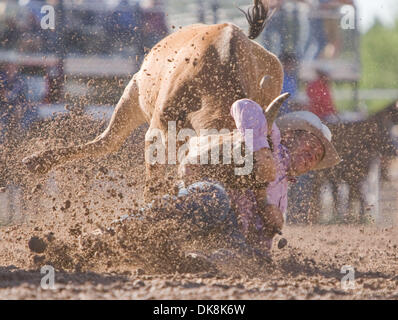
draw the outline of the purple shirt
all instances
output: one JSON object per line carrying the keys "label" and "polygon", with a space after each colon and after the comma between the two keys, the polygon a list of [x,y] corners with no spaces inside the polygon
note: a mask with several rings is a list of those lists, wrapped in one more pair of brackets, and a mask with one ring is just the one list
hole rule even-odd
{"label": "purple shirt", "polygon": [[[268,127],[266,118],[262,109],[256,102],[248,99],[243,99],[235,102],[231,108],[231,114],[235,121],[237,128],[244,138],[247,129],[253,130],[253,151],[257,151],[263,148],[269,148],[269,144],[267,138]],[[287,208],[287,200],[288,182],[287,173],[289,162],[289,156],[285,147],[281,143],[281,138],[279,129],[274,122],[271,133],[271,138],[274,146],[273,155],[276,166],[276,179],[269,183],[267,190],[267,199],[268,203],[277,206],[284,215]],[[256,202],[253,191],[234,191],[230,193],[231,199],[234,203],[238,211],[239,220],[245,232],[247,231],[250,221],[253,221],[258,228],[261,228],[261,222],[256,216]]]}

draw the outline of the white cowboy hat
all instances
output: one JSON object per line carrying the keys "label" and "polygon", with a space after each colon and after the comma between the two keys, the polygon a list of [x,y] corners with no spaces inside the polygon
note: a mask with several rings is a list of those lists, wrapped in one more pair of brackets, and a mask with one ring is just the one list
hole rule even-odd
{"label": "white cowboy hat", "polygon": [[325,154],[323,158],[312,170],[319,170],[335,166],[342,161],[334,147],[332,143],[332,134],[328,127],[322,123],[318,116],[311,112],[307,111],[300,111],[296,112],[292,112],[280,117],[275,122],[283,135],[283,131],[293,130],[303,130],[308,132],[314,135],[320,139],[325,149]]}

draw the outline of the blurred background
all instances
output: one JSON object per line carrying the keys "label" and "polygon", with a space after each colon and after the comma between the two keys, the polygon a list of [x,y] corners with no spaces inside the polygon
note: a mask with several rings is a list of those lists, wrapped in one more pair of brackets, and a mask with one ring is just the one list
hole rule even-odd
{"label": "blurred background", "polygon": [[[246,30],[248,22],[238,8],[245,10],[251,4],[251,0],[43,0],[0,0],[0,143],[6,140],[16,127],[26,131],[35,122],[53,117],[53,113],[67,113],[72,110],[89,113],[100,118],[109,117],[127,82],[139,68],[145,56],[158,41],[183,26],[195,23],[211,23],[232,22]],[[269,0],[273,14],[264,32],[256,41],[279,57],[285,69],[284,92],[290,92],[293,98],[282,108],[282,113],[298,110],[310,110],[332,125],[367,123],[360,128],[365,128],[372,117],[395,103],[398,98],[398,4],[395,0]],[[379,152],[367,153],[366,174],[362,174],[359,180],[376,181],[365,188],[372,204],[371,212],[377,215],[381,210],[378,204],[383,157],[391,158],[392,152]],[[344,190],[355,188],[339,174],[337,184],[338,192],[329,186],[329,193],[344,197]],[[49,12],[42,9],[47,5],[54,9],[54,28],[43,28],[43,19]],[[393,122],[383,134],[389,139],[387,144],[395,145],[395,138],[398,134],[398,128]],[[308,189],[312,178],[308,176],[298,183],[301,189]],[[364,197],[359,197],[361,212],[366,211],[369,203],[363,205]],[[385,189],[394,190],[395,185],[389,184]],[[377,143],[369,139],[364,146]],[[49,20],[44,20],[44,26],[49,26]],[[306,208],[302,209],[307,214],[310,209]],[[354,136],[363,134],[358,131]]]}
{"label": "blurred background", "polygon": [[[245,9],[252,1],[240,0],[231,1],[225,0],[141,0],[0,0],[0,75],[18,73],[26,86],[26,98],[33,103],[52,103],[67,102],[72,97],[82,96],[89,97],[85,103],[90,104],[113,105],[121,90],[103,90],[103,86],[109,87],[109,80],[124,81],[137,71],[145,55],[152,46],[176,28],[194,23],[216,23],[230,21],[246,29],[245,17],[236,7]],[[286,88],[293,92],[297,103],[310,103],[311,97],[306,93],[308,84],[315,79],[318,69],[328,74],[337,111],[353,110],[365,112],[375,112],[392,100],[398,98],[396,64],[392,63],[397,55],[398,27],[396,23],[397,3],[391,0],[371,1],[331,0],[271,0],[270,3],[275,12],[258,42],[280,57],[286,68]],[[40,10],[45,4],[55,8],[55,29],[42,29],[41,22],[46,13]],[[85,81],[95,81],[89,93]]]}

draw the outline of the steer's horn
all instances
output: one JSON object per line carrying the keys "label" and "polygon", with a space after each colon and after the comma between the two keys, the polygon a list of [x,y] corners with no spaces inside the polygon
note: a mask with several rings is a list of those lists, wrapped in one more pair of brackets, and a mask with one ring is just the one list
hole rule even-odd
{"label": "steer's horn", "polygon": [[265,114],[267,121],[269,133],[271,133],[272,127],[274,122],[283,103],[290,97],[290,93],[284,93],[273,100],[270,105],[266,108],[265,113]]}

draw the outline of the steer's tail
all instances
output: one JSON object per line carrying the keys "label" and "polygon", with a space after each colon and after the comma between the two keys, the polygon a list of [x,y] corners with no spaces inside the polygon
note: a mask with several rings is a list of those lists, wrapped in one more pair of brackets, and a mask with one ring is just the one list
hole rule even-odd
{"label": "steer's tail", "polygon": [[73,160],[89,157],[99,157],[117,151],[122,145],[131,132],[145,122],[145,118],[139,104],[139,95],[138,88],[135,75],[126,88],[115,109],[108,127],[105,131],[94,140],[83,145],[69,147],[43,151],[32,155],[24,159],[23,161],[30,171],[34,172],[45,173],[55,166]]}
{"label": "steer's tail", "polygon": [[251,39],[256,39],[261,33],[264,29],[270,17],[269,12],[270,12],[269,8],[269,4],[268,0],[254,0],[253,6],[250,7],[246,12],[241,9],[238,9],[244,13],[249,23],[249,33],[248,37]]}

